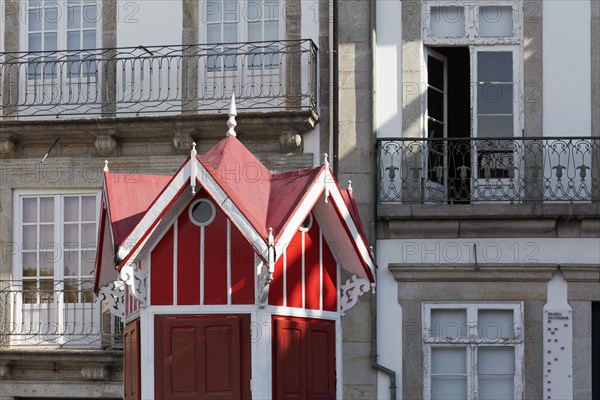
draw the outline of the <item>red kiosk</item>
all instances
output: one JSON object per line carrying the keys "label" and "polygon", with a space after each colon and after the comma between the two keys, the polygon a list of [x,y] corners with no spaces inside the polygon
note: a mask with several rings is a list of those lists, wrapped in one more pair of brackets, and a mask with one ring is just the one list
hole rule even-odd
{"label": "red kiosk", "polygon": [[[201,158],[194,150],[174,176],[135,175],[112,173],[105,166],[103,195],[95,287],[124,318],[125,399],[186,399],[299,399],[306,398],[333,399],[341,396],[341,315],[374,281],[374,264],[351,191],[339,189],[326,160],[321,167],[273,174],[235,137],[235,104],[232,98],[227,136]],[[346,284],[351,290],[343,295],[340,283],[340,267],[355,275],[353,284]],[[106,286],[123,291],[123,296],[106,296]]]}

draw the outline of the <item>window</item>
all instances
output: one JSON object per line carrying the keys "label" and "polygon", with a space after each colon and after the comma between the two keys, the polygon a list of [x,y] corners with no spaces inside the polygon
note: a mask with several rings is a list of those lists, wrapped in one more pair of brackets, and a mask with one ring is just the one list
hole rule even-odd
{"label": "window", "polygon": [[59,2],[58,0],[27,0],[26,5],[26,28],[23,33],[27,36],[24,40],[27,50],[30,54],[28,76],[28,80],[53,80],[59,77],[64,78],[85,80],[96,77],[96,62],[92,53],[81,50],[98,49],[98,34],[99,18],[98,5],[95,0],[68,0]]}
{"label": "window", "polygon": [[423,308],[425,327],[423,334],[424,358],[424,399],[492,399],[496,400],[521,398],[522,383],[523,334],[522,303],[502,303],[500,304],[425,304]]}
{"label": "window", "polygon": [[207,199],[200,199],[190,205],[189,210],[189,216],[192,222],[196,225],[203,227],[209,225],[214,219],[216,215],[216,210],[215,206],[213,202]]}
{"label": "window", "polygon": [[[18,333],[23,334],[23,342],[27,344],[41,342],[63,344],[67,341],[77,342],[98,328],[100,314],[92,292],[94,267],[95,263],[98,220],[99,195],[94,192],[72,193],[59,194],[17,194],[15,200],[15,228],[14,233],[19,251],[14,255],[14,270],[15,284],[20,291],[14,303],[20,305],[15,308],[14,322]],[[72,336],[66,339],[63,335]]]}

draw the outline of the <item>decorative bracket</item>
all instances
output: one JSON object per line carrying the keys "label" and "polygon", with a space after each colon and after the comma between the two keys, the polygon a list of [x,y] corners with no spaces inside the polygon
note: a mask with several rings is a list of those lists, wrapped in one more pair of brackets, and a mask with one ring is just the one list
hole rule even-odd
{"label": "decorative bracket", "polygon": [[117,155],[117,151],[118,143],[114,135],[110,134],[103,134],[97,136],[95,142],[95,147],[99,155],[106,156],[113,156]]}
{"label": "decorative bracket", "polygon": [[368,279],[364,278],[358,278],[355,274],[351,278],[346,281],[346,283],[341,286],[340,310],[342,316],[346,314],[344,313],[352,308],[353,308],[358,301],[359,297],[368,292],[372,286],[374,290],[374,285]]}
{"label": "decorative bracket", "polygon": [[273,229],[269,227],[268,246],[268,265],[262,263],[260,272],[258,276],[259,284],[259,304],[260,308],[264,308],[266,305],[268,300],[269,286],[273,276],[275,261],[275,246],[274,242]]}
{"label": "decorative bracket", "polygon": [[140,307],[147,307],[147,273],[136,265],[126,264],[121,270],[120,275],[125,284],[129,287],[131,295],[140,302]]}
{"label": "decorative bracket", "polygon": [[109,310],[111,314],[122,319],[124,318],[125,306],[125,291],[124,287],[125,283],[121,280],[117,280],[104,287],[99,290],[98,297],[101,301],[108,305]]}

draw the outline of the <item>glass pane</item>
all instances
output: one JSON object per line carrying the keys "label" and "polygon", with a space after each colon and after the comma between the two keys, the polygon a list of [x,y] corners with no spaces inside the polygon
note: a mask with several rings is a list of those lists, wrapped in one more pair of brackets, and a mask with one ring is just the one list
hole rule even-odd
{"label": "glass pane", "polygon": [[432,88],[429,88],[427,93],[428,107],[428,115],[434,118],[439,121],[444,122],[445,118],[444,117],[444,94]]}
{"label": "glass pane", "polygon": [[210,43],[217,43],[221,42],[221,30],[220,32],[221,25],[212,24],[207,26],[207,41]]}
{"label": "glass pane", "polygon": [[49,249],[53,248],[55,244],[54,237],[54,225],[40,225],[40,249]]}
{"label": "glass pane", "polygon": [[479,115],[484,114],[513,114],[513,83],[501,84],[479,84],[478,86],[478,96],[477,100],[478,108],[477,112]]}
{"label": "glass pane", "polygon": [[208,1],[207,3],[206,1],[205,12],[205,21],[212,21],[212,22],[221,20],[220,3],[220,1]]}
{"label": "glass pane", "polygon": [[73,31],[67,33],[67,49],[70,50],[78,50],[81,48],[80,37],[80,31]]}
{"label": "glass pane", "polygon": [[262,39],[262,23],[260,22],[249,22],[248,25],[248,41],[251,42],[261,41]]}
{"label": "glass pane", "polygon": [[478,315],[478,337],[493,339],[500,337],[505,338],[510,338],[514,337],[514,327],[513,310],[479,310]]}
{"label": "glass pane", "polygon": [[479,8],[479,36],[484,37],[513,36],[513,14],[512,7],[508,6],[499,6],[495,5],[493,6],[484,6]]}
{"label": "glass pane", "polygon": [[280,16],[279,5],[279,0],[272,1],[266,0],[264,2],[263,10],[264,20],[278,20]]}
{"label": "glass pane", "polygon": [[477,62],[478,82],[513,82],[513,75],[512,52],[477,52]]}
{"label": "glass pane", "polygon": [[478,379],[479,391],[478,400],[510,400],[514,399],[514,377],[498,376],[480,376]]}
{"label": "glass pane", "polygon": [[83,48],[86,49],[92,49],[96,48],[96,33],[93,29],[89,31],[84,31],[83,36]]}
{"label": "glass pane", "polygon": [[482,346],[478,348],[478,374],[487,375],[514,375],[515,358],[514,347],[500,347]]}
{"label": "glass pane", "polygon": [[23,277],[37,277],[37,270],[36,253],[22,253],[23,269]]}
{"label": "glass pane", "polygon": [[237,0],[224,0],[223,5],[223,20],[226,21],[236,21],[238,18],[238,12],[240,4],[241,3]]}
{"label": "glass pane", "polygon": [[65,279],[64,284],[64,303],[75,303],[79,301],[79,281],[76,279]]}
{"label": "glass pane", "polygon": [[459,376],[433,376],[431,380],[432,387],[431,400],[463,400],[467,399],[467,378]]}
{"label": "glass pane", "polygon": [[515,136],[514,135],[513,116],[478,116],[478,125],[477,136],[480,138],[509,137]]}
{"label": "glass pane", "polygon": [[64,271],[65,276],[79,276],[79,270],[78,266],[79,262],[79,251],[64,251],[63,257]]}
{"label": "glass pane", "polygon": [[23,226],[22,231],[23,239],[22,244],[24,250],[35,250],[37,241],[37,225],[31,225],[29,226]]}
{"label": "glass pane", "polygon": [[68,7],[68,16],[67,25],[68,29],[79,29],[81,26],[81,11],[80,7]]}
{"label": "glass pane", "polygon": [[41,34],[37,33],[38,34],[29,34],[29,42],[28,47],[29,45],[29,51],[33,52],[36,51],[41,51],[42,49],[42,39]]}
{"label": "glass pane", "polygon": [[82,196],[82,221],[96,221],[96,196]]}
{"label": "glass pane", "polygon": [[44,20],[44,26],[45,30],[56,30],[57,28],[58,16],[58,9],[56,8],[47,8],[45,9]]}
{"label": "glass pane", "polygon": [[237,25],[238,24],[235,23],[231,24],[224,24],[223,26],[224,42],[227,43],[237,42]]}
{"label": "glass pane", "polygon": [[30,10],[28,13],[29,27],[29,31],[41,31],[42,29],[42,9],[38,8],[39,9]]}
{"label": "glass pane", "polygon": [[86,6],[83,10],[83,28],[95,28],[98,20],[98,11],[96,6]]}
{"label": "glass pane", "polygon": [[466,374],[466,347],[433,347],[431,350],[431,374]]}
{"label": "glass pane", "polygon": [[277,21],[273,21],[271,22],[265,22],[265,40],[278,40],[279,38],[279,25]]}
{"label": "glass pane", "polygon": [[57,43],[57,34],[55,33],[45,33],[44,36],[44,50],[47,51],[54,51],[58,50]]}
{"label": "glass pane", "polygon": [[40,212],[41,216],[40,218],[40,222],[54,222],[54,198],[40,198]]}
{"label": "glass pane", "polygon": [[435,337],[466,337],[468,334],[466,323],[466,310],[456,309],[436,309],[431,311],[431,335]]}
{"label": "glass pane", "polygon": [[93,274],[96,254],[96,250],[83,250],[81,257],[81,272],[82,276],[90,276]]}
{"label": "glass pane", "polygon": [[428,62],[427,66],[428,70],[428,84],[442,91],[444,90],[444,63],[437,59],[432,57],[428,57]]}
{"label": "glass pane", "polygon": [[247,8],[245,12],[245,15],[248,20],[254,20],[261,19],[263,15],[262,5],[262,1],[260,0],[249,0],[247,6]]}
{"label": "glass pane", "polygon": [[64,222],[74,222],[79,221],[79,197],[64,197]]}
{"label": "glass pane", "polygon": [[23,216],[22,220],[26,223],[37,222],[38,218],[37,217],[37,198],[23,198]]}
{"label": "glass pane", "polygon": [[69,249],[70,248],[75,248],[79,247],[79,224],[64,224],[64,240],[65,248]]}
{"label": "glass pane", "polygon": [[431,33],[431,37],[463,37],[465,33],[465,25],[464,8],[455,6],[446,6],[442,7],[431,7],[430,23]]}
{"label": "glass pane", "polygon": [[44,251],[40,253],[40,277],[50,277],[54,276],[54,267],[56,256],[54,251]]}
{"label": "glass pane", "polygon": [[81,247],[88,247],[96,244],[97,236],[96,227],[96,223],[85,223],[81,225],[82,230]]}

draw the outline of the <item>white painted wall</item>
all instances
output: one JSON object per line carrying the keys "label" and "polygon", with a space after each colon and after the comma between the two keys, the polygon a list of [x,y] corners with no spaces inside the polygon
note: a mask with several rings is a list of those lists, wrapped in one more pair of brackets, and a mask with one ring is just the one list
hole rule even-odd
{"label": "white painted wall", "polygon": [[545,136],[591,136],[591,29],[590,0],[544,0],[543,5],[543,130]]}
{"label": "white painted wall", "polygon": [[376,88],[376,96],[377,108],[376,112],[378,137],[400,137],[402,133],[402,34],[402,4],[400,0],[377,1],[376,20],[377,38],[376,73],[377,77]]}

